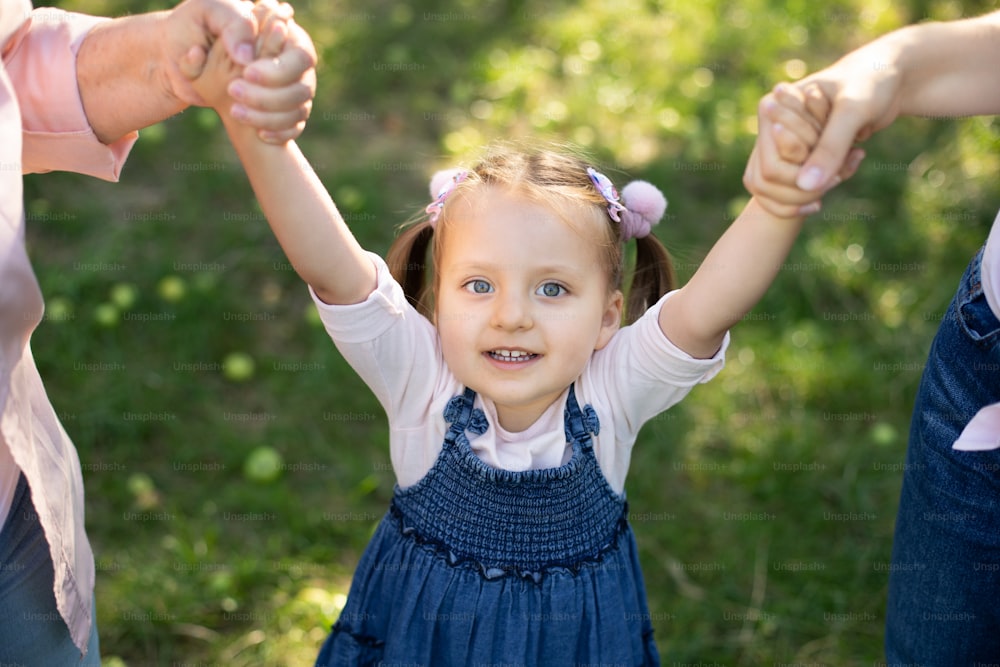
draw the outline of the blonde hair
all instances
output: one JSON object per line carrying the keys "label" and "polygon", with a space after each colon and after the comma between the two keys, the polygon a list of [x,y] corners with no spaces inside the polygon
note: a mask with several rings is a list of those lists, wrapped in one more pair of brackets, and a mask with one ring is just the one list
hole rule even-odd
{"label": "blonde hair", "polygon": [[[625,257],[620,225],[608,215],[608,203],[594,185],[587,172],[588,162],[570,152],[546,148],[525,150],[499,144],[494,146],[449,194],[449,198],[465,195],[485,186],[501,186],[538,203],[556,208],[569,202],[580,205],[585,211],[592,211],[596,219],[604,222],[604,261],[610,290],[624,290]],[[443,205],[435,224],[425,214],[407,225],[388,250],[387,261],[392,275],[401,285],[409,301],[424,315],[430,317],[433,310],[433,288],[427,260],[429,250],[434,265],[438,262],[443,231],[449,224],[449,206]],[[674,287],[674,274],[668,250],[653,234],[637,239],[635,263],[625,310],[625,324],[632,323],[663,295]]]}

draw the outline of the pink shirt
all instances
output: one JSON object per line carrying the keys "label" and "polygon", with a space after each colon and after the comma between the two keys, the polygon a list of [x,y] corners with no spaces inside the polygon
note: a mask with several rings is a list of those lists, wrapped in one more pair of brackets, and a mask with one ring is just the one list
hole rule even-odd
{"label": "pink shirt", "polygon": [[122,164],[137,135],[133,134],[109,146],[100,143],[90,127],[81,102],[76,79],[75,54],[88,31],[102,19],[47,8],[31,11],[30,0],[0,0],[0,255],[0,509],[5,517],[10,504],[11,483],[22,470],[32,491],[34,505],[48,541],[55,572],[54,591],[58,609],[78,647],[85,650],[90,631],[94,578],[93,556],[84,530],[83,482],[77,453],[51,406],[34,363],[29,340],[43,313],[43,298],[25,250],[22,174],[58,170],[73,171],[116,181]]}
{"label": "pink shirt", "polygon": [[[382,259],[372,253],[378,276],[377,288],[360,304],[332,306],[315,299],[322,321],[341,353],[375,394],[386,411],[390,430],[390,457],[400,487],[411,486],[425,476],[439,455],[447,428],[442,414],[448,401],[464,389],[444,363],[436,328],[410,305]],[[696,385],[709,380],[722,370],[729,334],[714,358],[697,360],[673,345],[659,328],[658,313],[666,295],[635,323],[618,331],[607,346],[594,353],[576,382],[576,394],[580,405],[591,404],[600,419],[600,432],[594,439],[594,452],[605,478],[616,492],[623,493],[633,444],[642,425],[682,399]],[[477,395],[476,406],[484,410],[491,426],[486,432],[470,440],[472,451],[491,467],[518,471],[559,467],[573,454],[565,440],[563,415],[567,391],[527,429],[520,432],[507,432],[499,425],[493,402]]]}

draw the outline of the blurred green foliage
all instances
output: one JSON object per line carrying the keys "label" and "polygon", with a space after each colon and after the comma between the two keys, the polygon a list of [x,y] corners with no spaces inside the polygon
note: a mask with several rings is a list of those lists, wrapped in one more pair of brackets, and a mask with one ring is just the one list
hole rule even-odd
{"label": "blurred green foliage", "polygon": [[[32,345],[51,398],[78,447],[85,473],[89,533],[96,553],[102,653],[114,665],[224,664],[228,666],[310,664],[345,598],[354,565],[393,490],[384,415],[320,328],[307,294],[270,234],[214,114],[196,108],[143,132],[118,185],[60,173],[26,179],[29,246],[49,307]],[[905,119],[868,142],[868,156],[857,178],[826,198],[824,211],[810,222],[770,293],[735,331],[724,374],[645,427],[636,445],[628,491],[664,663],[872,665],[880,659],[886,573],[912,400],[931,338],[967,260],[982,242],[998,204],[998,124],[988,118],[958,121]],[[754,141],[756,102],[774,83],[820,69],[850,49],[904,23],[974,15],[995,7],[995,2],[832,0],[821,4],[767,0],[522,2],[305,2],[295,3],[297,19],[311,34],[320,53],[319,88],[312,117],[300,143],[364,245],[383,254],[400,223],[426,203],[429,174],[464,159],[493,138],[566,141],[581,146],[620,184],[639,177],[660,184],[672,203],[657,232],[672,250],[684,280],[747,200],[740,178]],[[143,0],[66,0],[61,7],[112,16],[166,7]]]}

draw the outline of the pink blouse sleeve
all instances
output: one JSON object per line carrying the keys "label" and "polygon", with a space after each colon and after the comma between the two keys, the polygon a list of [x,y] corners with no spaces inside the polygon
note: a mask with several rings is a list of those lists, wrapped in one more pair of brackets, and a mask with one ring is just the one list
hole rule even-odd
{"label": "pink blouse sleeve", "polygon": [[105,19],[67,12],[52,8],[39,8],[32,12],[29,27],[18,32],[6,49],[4,63],[18,98],[22,117],[23,139],[22,172],[37,173],[57,170],[77,172],[112,181],[117,180],[126,157],[138,135],[135,131],[110,145],[101,143],[92,130],[84,111],[78,88],[76,74],[76,56],[81,43],[91,28]]}

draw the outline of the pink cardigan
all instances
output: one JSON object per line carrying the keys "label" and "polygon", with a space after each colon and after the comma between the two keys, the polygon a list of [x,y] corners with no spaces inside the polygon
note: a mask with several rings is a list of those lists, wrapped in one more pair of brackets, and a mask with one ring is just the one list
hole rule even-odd
{"label": "pink cardigan", "polygon": [[11,472],[11,460],[24,473],[32,491],[35,507],[49,544],[55,573],[54,590],[57,606],[77,646],[84,650],[90,633],[94,578],[93,556],[84,529],[83,481],[77,453],[51,406],[34,363],[29,343],[31,334],[43,315],[43,298],[25,250],[22,173],[59,170],[74,171],[114,181],[136,137],[135,133],[109,146],[100,143],[89,126],[81,102],[76,79],[75,54],[88,31],[102,19],[45,8],[32,11],[29,0],[0,0],[0,262],[0,465],[7,464],[0,474]]}

